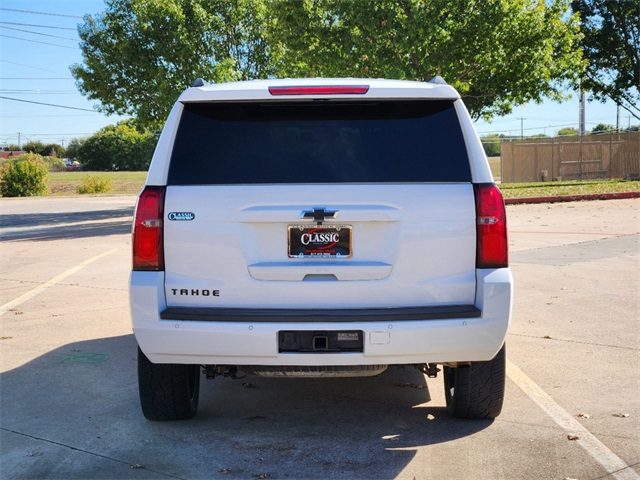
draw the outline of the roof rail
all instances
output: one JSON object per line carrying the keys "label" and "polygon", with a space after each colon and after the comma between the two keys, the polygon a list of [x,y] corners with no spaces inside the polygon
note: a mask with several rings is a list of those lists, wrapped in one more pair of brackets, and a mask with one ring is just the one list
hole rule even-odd
{"label": "roof rail", "polygon": [[431,80],[430,79],[428,83],[430,83],[438,85],[447,85],[447,83],[440,75],[435,75]]}
{"label": "roof rail", "polygon": [[210,84],[201,78],[197,78],[193,83],[191,86],[192,87],[201,87],[209,85]]}

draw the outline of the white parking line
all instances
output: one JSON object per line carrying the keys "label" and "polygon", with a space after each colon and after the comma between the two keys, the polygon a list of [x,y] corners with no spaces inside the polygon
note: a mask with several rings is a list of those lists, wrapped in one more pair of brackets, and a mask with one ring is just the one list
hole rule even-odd
{"label": "white parking line", "polygon": [[13,300],[1,306],[0,307],[0,316],[4,314],[8,311],[26,302],[59,282],[90,264],[121,249],[119,248],[115,248],[84,261],[72,268],[62,273],[41,285]]}
{"label": "white parking line", "polygon": [[620,458],[602,443],[570,414],[559,405],[540,387],[515,365],[507,360],[507,375],[525,394],[549,415],[553,421],[569,434],[580,436],[576,443],[580,446],[614,478],[621,480],[639,480],[640,476]]}

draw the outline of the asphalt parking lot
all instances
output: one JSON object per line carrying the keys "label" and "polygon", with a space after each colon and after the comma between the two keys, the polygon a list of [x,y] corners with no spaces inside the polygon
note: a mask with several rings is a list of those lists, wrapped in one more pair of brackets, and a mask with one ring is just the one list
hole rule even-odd
{"label": "asphalt parking lot", "polygon": [[126,283],[130,267],[130,226],[134,197],[117,197],[0,199],[0,478],[146,478],[392,479],[640,479],[640,199],[508,206],[512,267],[516,284],[513,321],[508,337],[508,377],[505,408],[496,421],[462,421],[447,417],[441,377],[428,380],[415,369],[392,370],[370,379],[203,379],[199,413],[193,421],[157,424],[144,419],[139,408],[136,378],[135,341],[131,333]]}

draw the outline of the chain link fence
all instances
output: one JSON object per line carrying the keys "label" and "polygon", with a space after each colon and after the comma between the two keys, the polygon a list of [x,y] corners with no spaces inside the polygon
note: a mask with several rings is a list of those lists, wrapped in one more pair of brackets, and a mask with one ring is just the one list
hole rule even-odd
{"label": "chain link fence", "polygon": [[594,134],[585,136],[560,137],[533,139],[518,141],[502,141],[501,146],[501,183],[513,183],[601,179],[640,179],[640,132],[621,133]]}

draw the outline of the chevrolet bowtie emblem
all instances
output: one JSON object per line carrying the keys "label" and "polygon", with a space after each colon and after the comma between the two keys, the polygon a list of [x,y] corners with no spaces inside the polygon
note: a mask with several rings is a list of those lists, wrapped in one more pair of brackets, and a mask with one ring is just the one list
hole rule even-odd
{"label": "chevrolet bowtie emblem", "polygon": [[339,211],[328,211],[325,209],[317,209],[317,208],[313,210],[303,211],[299,218],[312,219],[320,224],[327,219],[333,219],[337,218]]}

